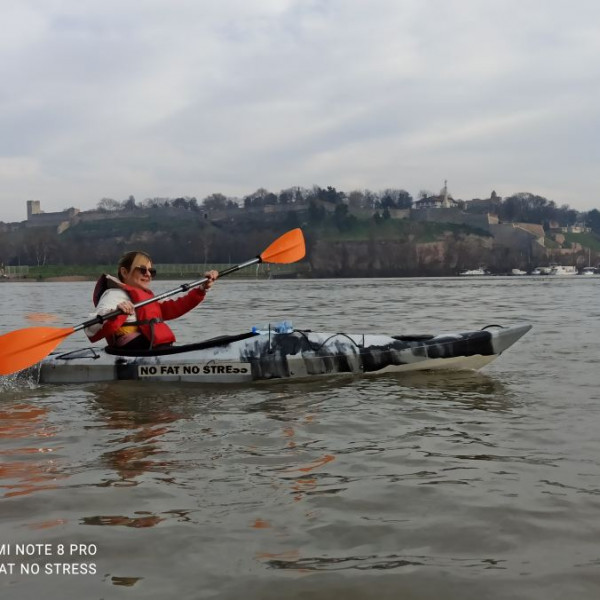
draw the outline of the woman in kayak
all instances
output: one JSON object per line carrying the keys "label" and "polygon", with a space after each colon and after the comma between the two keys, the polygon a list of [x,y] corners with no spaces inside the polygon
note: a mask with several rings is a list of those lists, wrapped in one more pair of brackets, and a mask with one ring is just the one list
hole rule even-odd
{"label": "woman in kayak", "polygon": [[132,350],[141,350],[170,345],[176,340],[172,331],[164,321],[177,318],[188,312],[204,300],[207,291],[211,288],[218,276],[218,272],[213,270],[204,273],[207,280],[203,285],[192,289],[185,295],[176,299],[150,303],[135,309],[134,304],[144,301],[154,296],[149,286],[156,273],[149,255],[143,252],[131,251],[122,256],[119,262],[117,271],[118,279],[110,275],[102,275],[96,285],[93,296],[96,312],[91,317],[104,314],[119,309],[123,314],[85,329],[86,334],[93,343],[105,338],[109,346]]}

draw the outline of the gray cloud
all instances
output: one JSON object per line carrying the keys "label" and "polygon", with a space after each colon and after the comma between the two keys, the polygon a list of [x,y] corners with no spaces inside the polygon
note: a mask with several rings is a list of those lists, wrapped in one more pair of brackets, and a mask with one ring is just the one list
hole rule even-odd
{"label": "gray cloud", "polygon": [[401,187],[416,195],[420,189],[438,190],[446,178],[455,197],[466,198],[530,191],[581,210],[600,207],[594,179],[598,160],[600,7],[595,1],[527,0],[372,0],[283,0],[200,2],[196,0],[167,0],[44,3],[38,0],[6,1],[0,26],[0,78],[0,221],[23,220],[25,199],[40,199],[46,212],[73,206],[89,210],[102,198],[194,195],[200,199],[213,192],[241,196],[263,186],[275,191],[294,185],[333,185],[341,189]]}

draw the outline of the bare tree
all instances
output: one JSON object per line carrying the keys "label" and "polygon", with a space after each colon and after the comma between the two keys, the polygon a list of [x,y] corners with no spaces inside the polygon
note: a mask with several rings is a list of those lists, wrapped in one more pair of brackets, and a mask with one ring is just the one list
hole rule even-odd
{"label": "bare tree", "polygon": [[113,199],[109,198],[102,198],[97,204],[98,210],[105,211],[115,211],[121,209],[121,203]]}

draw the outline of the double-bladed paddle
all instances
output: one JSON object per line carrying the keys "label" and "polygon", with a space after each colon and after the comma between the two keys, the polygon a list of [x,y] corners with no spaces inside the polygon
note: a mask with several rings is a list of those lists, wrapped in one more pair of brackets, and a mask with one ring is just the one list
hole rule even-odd
{"label": "double-bladed paddle", "polygon": [[[0,336],[0,375],[8,375],[26,368],[35,364],[44,358],[67,337],[76,332],[95,324],[102,323],[123,313],[117,309],[109,313],[97,316],[76,326],[66,328],[44,327],[35,327],[16,330]],[[270,244],[260,255],[248,261],[219,272],[219,278],[249,266],[260,263],[272,263],[287,264],[297,262],[305,256],[305,247],[304,238],[301,230],[297,228],[289,231]],[[147,300],[135,304],[134,309],[198,287],[207,281],[206,277],[199,280],[183,284],[174,289],[155,296]]]}

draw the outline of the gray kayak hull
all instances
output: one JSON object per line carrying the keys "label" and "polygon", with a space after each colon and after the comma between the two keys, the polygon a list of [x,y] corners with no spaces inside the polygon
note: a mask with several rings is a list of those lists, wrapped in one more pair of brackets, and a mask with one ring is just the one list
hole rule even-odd
{"label": "gray kayak hull", "polygon": [[225,336],[200,343],[141,353],[116,353],[107,348],[87,347],[73,351],[52,353],[38,365],[40,382],[61,384],[129,380],[143,380],[149,382],[184,382],[237,384],[262,381],[305,379],[336,375],[373,375],[421,370],[478,370],[492,361],[531,329],[530,324],[519,324],[508,327],[491,326],[485,329],[435,335],[405,335],[393,336],[372,334],[318,333],[307,330],[295,330],[289,333],[242,334],[238,336]]}

